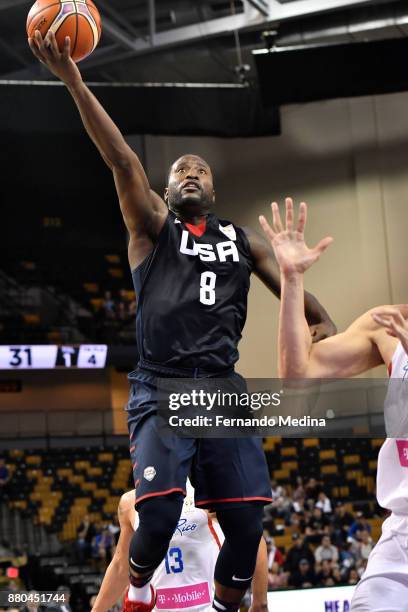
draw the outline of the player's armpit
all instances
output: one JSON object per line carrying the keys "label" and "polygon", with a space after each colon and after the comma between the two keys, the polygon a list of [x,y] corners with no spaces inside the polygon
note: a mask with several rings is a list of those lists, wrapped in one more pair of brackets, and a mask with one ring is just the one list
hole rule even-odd
{"label": "player's armpit", "polygon": [[356,320],[346,331],[312,346],[310,352],[309,361],[305,368],[305,378],[346,378],[358,375],[372,368],[383,364],[383,360],[374,339],[376,328],[369,311]]}

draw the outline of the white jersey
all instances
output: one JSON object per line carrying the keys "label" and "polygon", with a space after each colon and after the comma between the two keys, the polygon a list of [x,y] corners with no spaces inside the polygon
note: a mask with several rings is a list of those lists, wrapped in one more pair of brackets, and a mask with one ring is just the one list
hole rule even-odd
{"label": "white jersey", "polygon": [[[176,530],[170,543],[166,557],[154,573],[152,584],[157,593],[155,610],[166,611],[191,609],[195,611],[211,611],[212,603],[214,588],[214,570],[220,548],[225,538],[217,521],[213,521],[204,510],[195,507],[194,498],[190,491],[184,501],[182,512]],[[137,512],[134,527],[136,531],[138,524],[138,517]]]}
{"label": "white jersey", "polygon": [[393,513],[384,521],[382,528],[382,536],[370,554],[366,570],[356,588],[351,604],[350,612],[388,612],[392,611],[408,612],[408,439],[408,356],[399,342],[393,357],[391,367],[391,378],[385,403],[385,415],[387,438],[380,450],[378,461],[377,482],[377,496],[379,504]]}
{"label": "white jersey", "polygon": [[387,438],[380,450],[378,460],[377,483],[377,495],[378,503],[384,508],[393,512],[383,525],[383,532],[403,533],[408,534],[408,437],[396,437],[400,435],[407,436],[408,410],[408,356],[399,342],[393,357],[391,367],[391,379],[400,379],[394,385],[391,380],[385,404],[385,415],[387,434]]}

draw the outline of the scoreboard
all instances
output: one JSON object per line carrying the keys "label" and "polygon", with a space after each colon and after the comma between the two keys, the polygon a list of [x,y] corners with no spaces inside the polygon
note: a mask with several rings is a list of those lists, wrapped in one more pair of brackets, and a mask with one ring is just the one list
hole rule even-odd
{"label": "scoreboard", "polygon": [[0,345],[0,370],[20,370],[43,369],[53,369],[57,368],[66,369],[100,369],[105,368],[107,359],[108,345],[93,345],[83,344],[79,345]]}

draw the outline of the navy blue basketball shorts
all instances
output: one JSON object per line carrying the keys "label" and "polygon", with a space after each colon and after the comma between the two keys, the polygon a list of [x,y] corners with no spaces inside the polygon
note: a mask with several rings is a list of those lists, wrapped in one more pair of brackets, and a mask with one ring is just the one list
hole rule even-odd
{"label": "navy blue basketball shorts", "polygon": [[[157,400],[156,375],[149,371],[137,369],[128,376],[131,384],[129,401],[127,405],[130,450],[136,495],[136,504],[150,497],[167,495],[178,492],[186,495],[186,481],[189,476],[195,489],[195,505],[205,508],[218,508],[250,502],[266,504],[272,502],[270,480],[261,438],[183,438],[170,431],[164,434],[160,428],[160,420],[157,414]],[[242,378],[233,372],[232,376]]]}

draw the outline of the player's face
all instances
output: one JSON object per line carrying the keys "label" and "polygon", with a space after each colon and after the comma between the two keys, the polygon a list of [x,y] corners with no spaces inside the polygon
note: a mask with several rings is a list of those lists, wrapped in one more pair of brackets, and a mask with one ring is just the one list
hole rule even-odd
{"label": "player's face", "polygon": [[183,156],[174,163],[170,172],[168,186],[165,193],[165,198],[171,210],[182,215],[189,216],[201,215],[208,213],[211,208],[215,198],[213,183],[213,179],[210,167],[203,159],[195,156]]}

